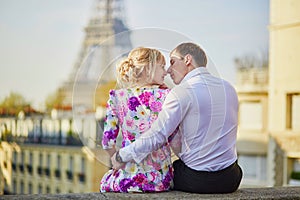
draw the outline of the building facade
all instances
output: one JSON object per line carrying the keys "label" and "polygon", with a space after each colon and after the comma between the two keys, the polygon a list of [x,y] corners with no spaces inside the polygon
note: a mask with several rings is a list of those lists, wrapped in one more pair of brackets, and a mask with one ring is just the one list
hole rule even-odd
{"label": "building facade", "polygon": [[268,179],[269,185],[289,185],[294,176],[291,174],[300,173],[299,164],[300,166],[300,66],[300,59],[299,55],[300,47],[300,1],[296,0],[270,0],[270,24],[269,28],[270,36],[270,46],[269,50],[270,56],[269,76],[270,80],[268,94],[269,92],[268,126],[268,130],[271,140],[269,148],[269,153],[268,164],[270,169],[268,173]]}
{"label": "building facade", "polygon": [[297,0],[270,0],[270,24],[269,28],[270,36],[269,59],[269,68],[261,69],[254,68],[244,71],[238,71],[238,83],[236,87],[238,92],[240,106],[239,109],[239,123],[238,146],[239,161],[244,170],[244,176],[242,182],[243,186],[279,186],[300,185],[300,77],[300,59],[298,55],[300,50],[300,2]]}
{"label": "building facade", "polygon": [[[26,117],[21,118],[0,118],[1,129],[0,133],[1,137],[0,148],[0,178],[1,182],[0,187],[2,193],[11,194],[26,194],[49,193],[65,193],[98,192],[100,181],[104,174],[110,168],[109,158],[106,152],[96,144],[96,132],[101,130],[98,120],[91,120],[87,115],[85,120],[76,120],[72,118],[60,116],[54,119],[46,116],[42,118]],[[93,132],[93,138],[90,133]]]}

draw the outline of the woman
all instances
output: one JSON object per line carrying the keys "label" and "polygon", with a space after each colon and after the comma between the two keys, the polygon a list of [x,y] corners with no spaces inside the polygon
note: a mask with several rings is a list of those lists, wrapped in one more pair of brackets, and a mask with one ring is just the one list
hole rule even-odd
{"label": "woman", "polygon": [[[164,56],[158,50],[142,47],[133,49],[129,54],[128,57],[119,64],[117,68],[117,79],[118,85],[123,89],[111,90],[107,106],[107,113],[104,127],[104,131],[102,141],[103,148],[112,156],[116,152],[115,145],[119,130],[122,134],[122,147],[126,146],[132,142],[151,127],[152,122],[157,118],[158,114],[161,110],[163,102],[169,90],[160,88],[164,83],[164,78],[167,74],[164,68],[165,64]],[[173,179],[173,172],[169,145],[165,144],[159,149],[151,153],[141,162],[137,164],[133,161],[126,163],[120,170],[109,170],[104,176],[101,181],[100,188],[100,192],[156,192],[169,190]]]}

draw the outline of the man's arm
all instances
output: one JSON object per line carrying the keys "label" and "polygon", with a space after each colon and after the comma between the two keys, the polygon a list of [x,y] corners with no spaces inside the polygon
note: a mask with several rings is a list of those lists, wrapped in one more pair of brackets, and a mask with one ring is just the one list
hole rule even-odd
{"label": "man's arm", "polygon": [[182,119],[183,114],[181,109],[182,105],[181,105],[179,97],[175,93],[171,91],[167,96],[162,108],[162,110],[159,114],[157,119],[152,125],[150,129],[144,133],[134,142],[124,148],[120,149],[119,154],[123,162],[127,162],[133,159],[137,163],[141,162],[147,155],[153,151],[158,149],[162,145],[167,142],[170,134],[175,131]]}

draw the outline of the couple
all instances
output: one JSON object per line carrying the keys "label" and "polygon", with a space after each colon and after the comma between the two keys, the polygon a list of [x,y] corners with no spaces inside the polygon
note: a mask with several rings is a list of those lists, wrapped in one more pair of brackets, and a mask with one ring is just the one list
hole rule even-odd
{"label": "couple", "polygon": [[[101,179],[100,192],[155,192],[166,191],[170,189],[196,193],[228,193],[236,191],[239,186],[242,176],[242,171],[237,162],[236,142],[238,109],[238,102],[237,95],[233,87],[225,80],[213,76],[206,70],[207,58],[205,52],[197,45],[193,43],[182,43],[170,52],[170,66],[166,73],[164,68],[165,64],[164,56],[158,50],[147,48],[139,48],[133,49],[125,60],[117,68],[118,82],[122,89],[111,90],[108,102],[102,144],[111,156],[112,168]],[[164,78],[168,72],[176,85],[173,89],[165,89]],[[116,150],[115,143],[120,129],[123,137],[121,149]],[[171,147],[179,159],[171,164]]]}

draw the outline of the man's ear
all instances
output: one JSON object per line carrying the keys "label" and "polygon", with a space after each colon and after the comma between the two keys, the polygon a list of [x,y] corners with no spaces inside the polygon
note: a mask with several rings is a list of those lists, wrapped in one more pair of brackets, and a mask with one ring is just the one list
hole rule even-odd
{"label": "man's ear", "polygon": [[184,57],[184,61],[187,66],[190,64],[191,64],[192,58],[190,54],[188,54]]}

